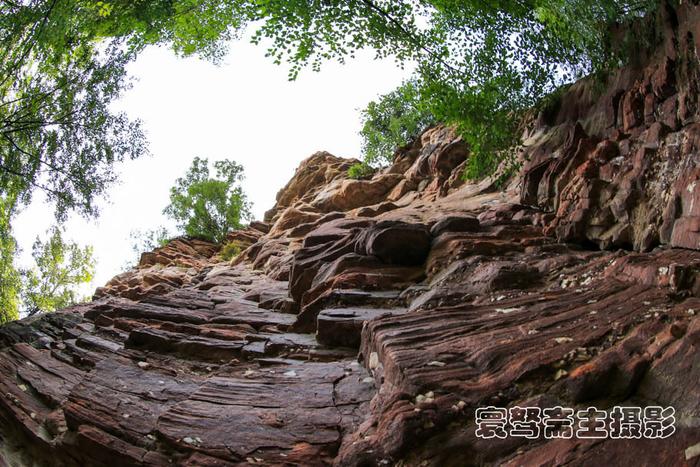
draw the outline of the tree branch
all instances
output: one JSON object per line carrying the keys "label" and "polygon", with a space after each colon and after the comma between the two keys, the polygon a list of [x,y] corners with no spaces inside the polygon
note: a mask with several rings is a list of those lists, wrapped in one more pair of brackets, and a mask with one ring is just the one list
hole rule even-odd
{"label": "tree branch", "polygon": [[395,18],[385,10],[370,0],[362,0],[363,3],[383,17],[399,29],[399,31],[405,35],[413,44],[433,58],[437,60],[447,69],[457,75],[458,71],[435,52],[429,48],[417,37],[403,25],[400,21]]}

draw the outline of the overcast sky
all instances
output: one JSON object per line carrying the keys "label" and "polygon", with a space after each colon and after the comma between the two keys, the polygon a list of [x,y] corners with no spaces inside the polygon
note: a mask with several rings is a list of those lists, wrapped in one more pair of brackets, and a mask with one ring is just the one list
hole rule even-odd
{"label": "overcast sky", "polygon": [[[149,48],[128,69],[136,80],[132,89],[116,104],[117,108],[143,121],[150,145],[151,156],[120,164],[121,183],[111,188],[107,202],[101,203],[102,214],[96,221],[73,217],[66,225],[66,237],[80,243],[93,245],[97,264],[97,273],[88,290],[92,291],[118,273],[132,256],[130,231],[156,228],[162,224],[176,230],[161,213],[168,202],[168,191],[178,177],[184,174],[195,155],[212,160],[230,158],[244,166],[246,176],[244,188],[253,204],[253,213],[258,220],[274,203],[276,193],[289,180],[300,161],[319,150],[326,150],[341,157],[360,157],[359,110],[376,97],[395,88],[410,73],[399,70],[392,61],[374,61],[372,53],[363,54],[346,65],[327,63],[318,74],[305,69],[297,80],[289,83],[285,66],[277,66],[264,56],[264,48],[241,41],[232,44],[230,53],[222,65],[216,66],[196,58],[180,59],[167,48]],[[37,234],[43,234],[52,224],[52,208],[44,204],[37,195],[33,205],[20,214],[14,226],[14,232],[22,251],[20,262],[26,264],[30,258],[31,246]]]}

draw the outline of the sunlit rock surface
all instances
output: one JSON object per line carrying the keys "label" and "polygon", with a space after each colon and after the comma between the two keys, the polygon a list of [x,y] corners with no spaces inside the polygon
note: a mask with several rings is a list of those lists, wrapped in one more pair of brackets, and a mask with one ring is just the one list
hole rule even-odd
{"label": "sunlit rock surface", "polygon": [[[303,162],[263,221],[230,235],[247,249],[231,262],[221,261],[218,245],[183,238],[142,256],[139,266],[98,289],[93,302],[15,323],[0,328],[0,465],[427,465],[698,465],[700,461],[700,166],[698,108],[697,8],[686,4],[660,18],[667,36],[656,54],[613,76],[600,92],[588,81],[575,84],[556,107],[533,117],[518,155],[524,167],[502,193],[488,180],[475,185],[460,178],[469,147],[448,128],[435,126],[397,153],[394,165],[365,180],[349,180],[345,174],[352,161],[319,152]],[[553,407],[673,406],[677,432],[663,440],[502,439],[476,438],[475,409],[486,405]]]}

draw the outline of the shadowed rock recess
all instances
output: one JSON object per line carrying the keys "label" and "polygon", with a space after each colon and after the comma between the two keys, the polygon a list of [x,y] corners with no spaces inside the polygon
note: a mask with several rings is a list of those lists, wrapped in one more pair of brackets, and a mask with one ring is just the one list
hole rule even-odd
{"label": "shadowed rock recess", "polygon": [[[581,81],[569,89],[557,104],[531,119],[517,154],[523,168],[502,193],[488,181],[471,185],[460,178],[469,149],[450,129],[439,126],[426,130],[413,144],[398,151],[394,164],[365,181],[346,178],[351,161],[318,152],[304,161],[263,220],[229,236],[249,246],[230,264],[217,257],[219,246],[182,238],[143,256],[138,267],[111,280],[90,303],[7,325],[0,329],[0,465],[90,466],[95,465],[406,465],[700,465],[700,59],[700,8],[687,3],[657,18],[664,40],[654,53],[600,83]],[[674,407],[676,433],[665,439],[482,439],[476,436],[475,409],[488,405],[611,409],[615,406]]]}

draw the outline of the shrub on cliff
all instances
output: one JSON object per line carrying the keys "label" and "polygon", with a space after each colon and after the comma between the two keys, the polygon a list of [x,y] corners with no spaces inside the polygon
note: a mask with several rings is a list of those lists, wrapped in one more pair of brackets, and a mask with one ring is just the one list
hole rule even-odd
{"label": "shrub on cliff", "polygon": [[370,178],[374,172],[373,168],[369,166],[366,162],[363,162],[354,164],[348,169],[347,174],[349,178],[358,180]]}
{"label": "shrub on cliff", "polygon": [[218,253],[223,260],[227,261],[231,260],[239,255],[246,247],[238,240],[234,240],[227,243],[220,249],[222,250]]}
{"label": "shrub on cliff", "polygon": [[239,183],[243,177],[243,167],[231,160],[214,161],[215,177],[210,176],[208,159],[195,157],[185,176],[177,179],[170,191],[170,203],[163,212],[173,219],[185,235],[215,242],[222,242],[230,230],[242,227],[242,221],[250,218],[250,205]]}

